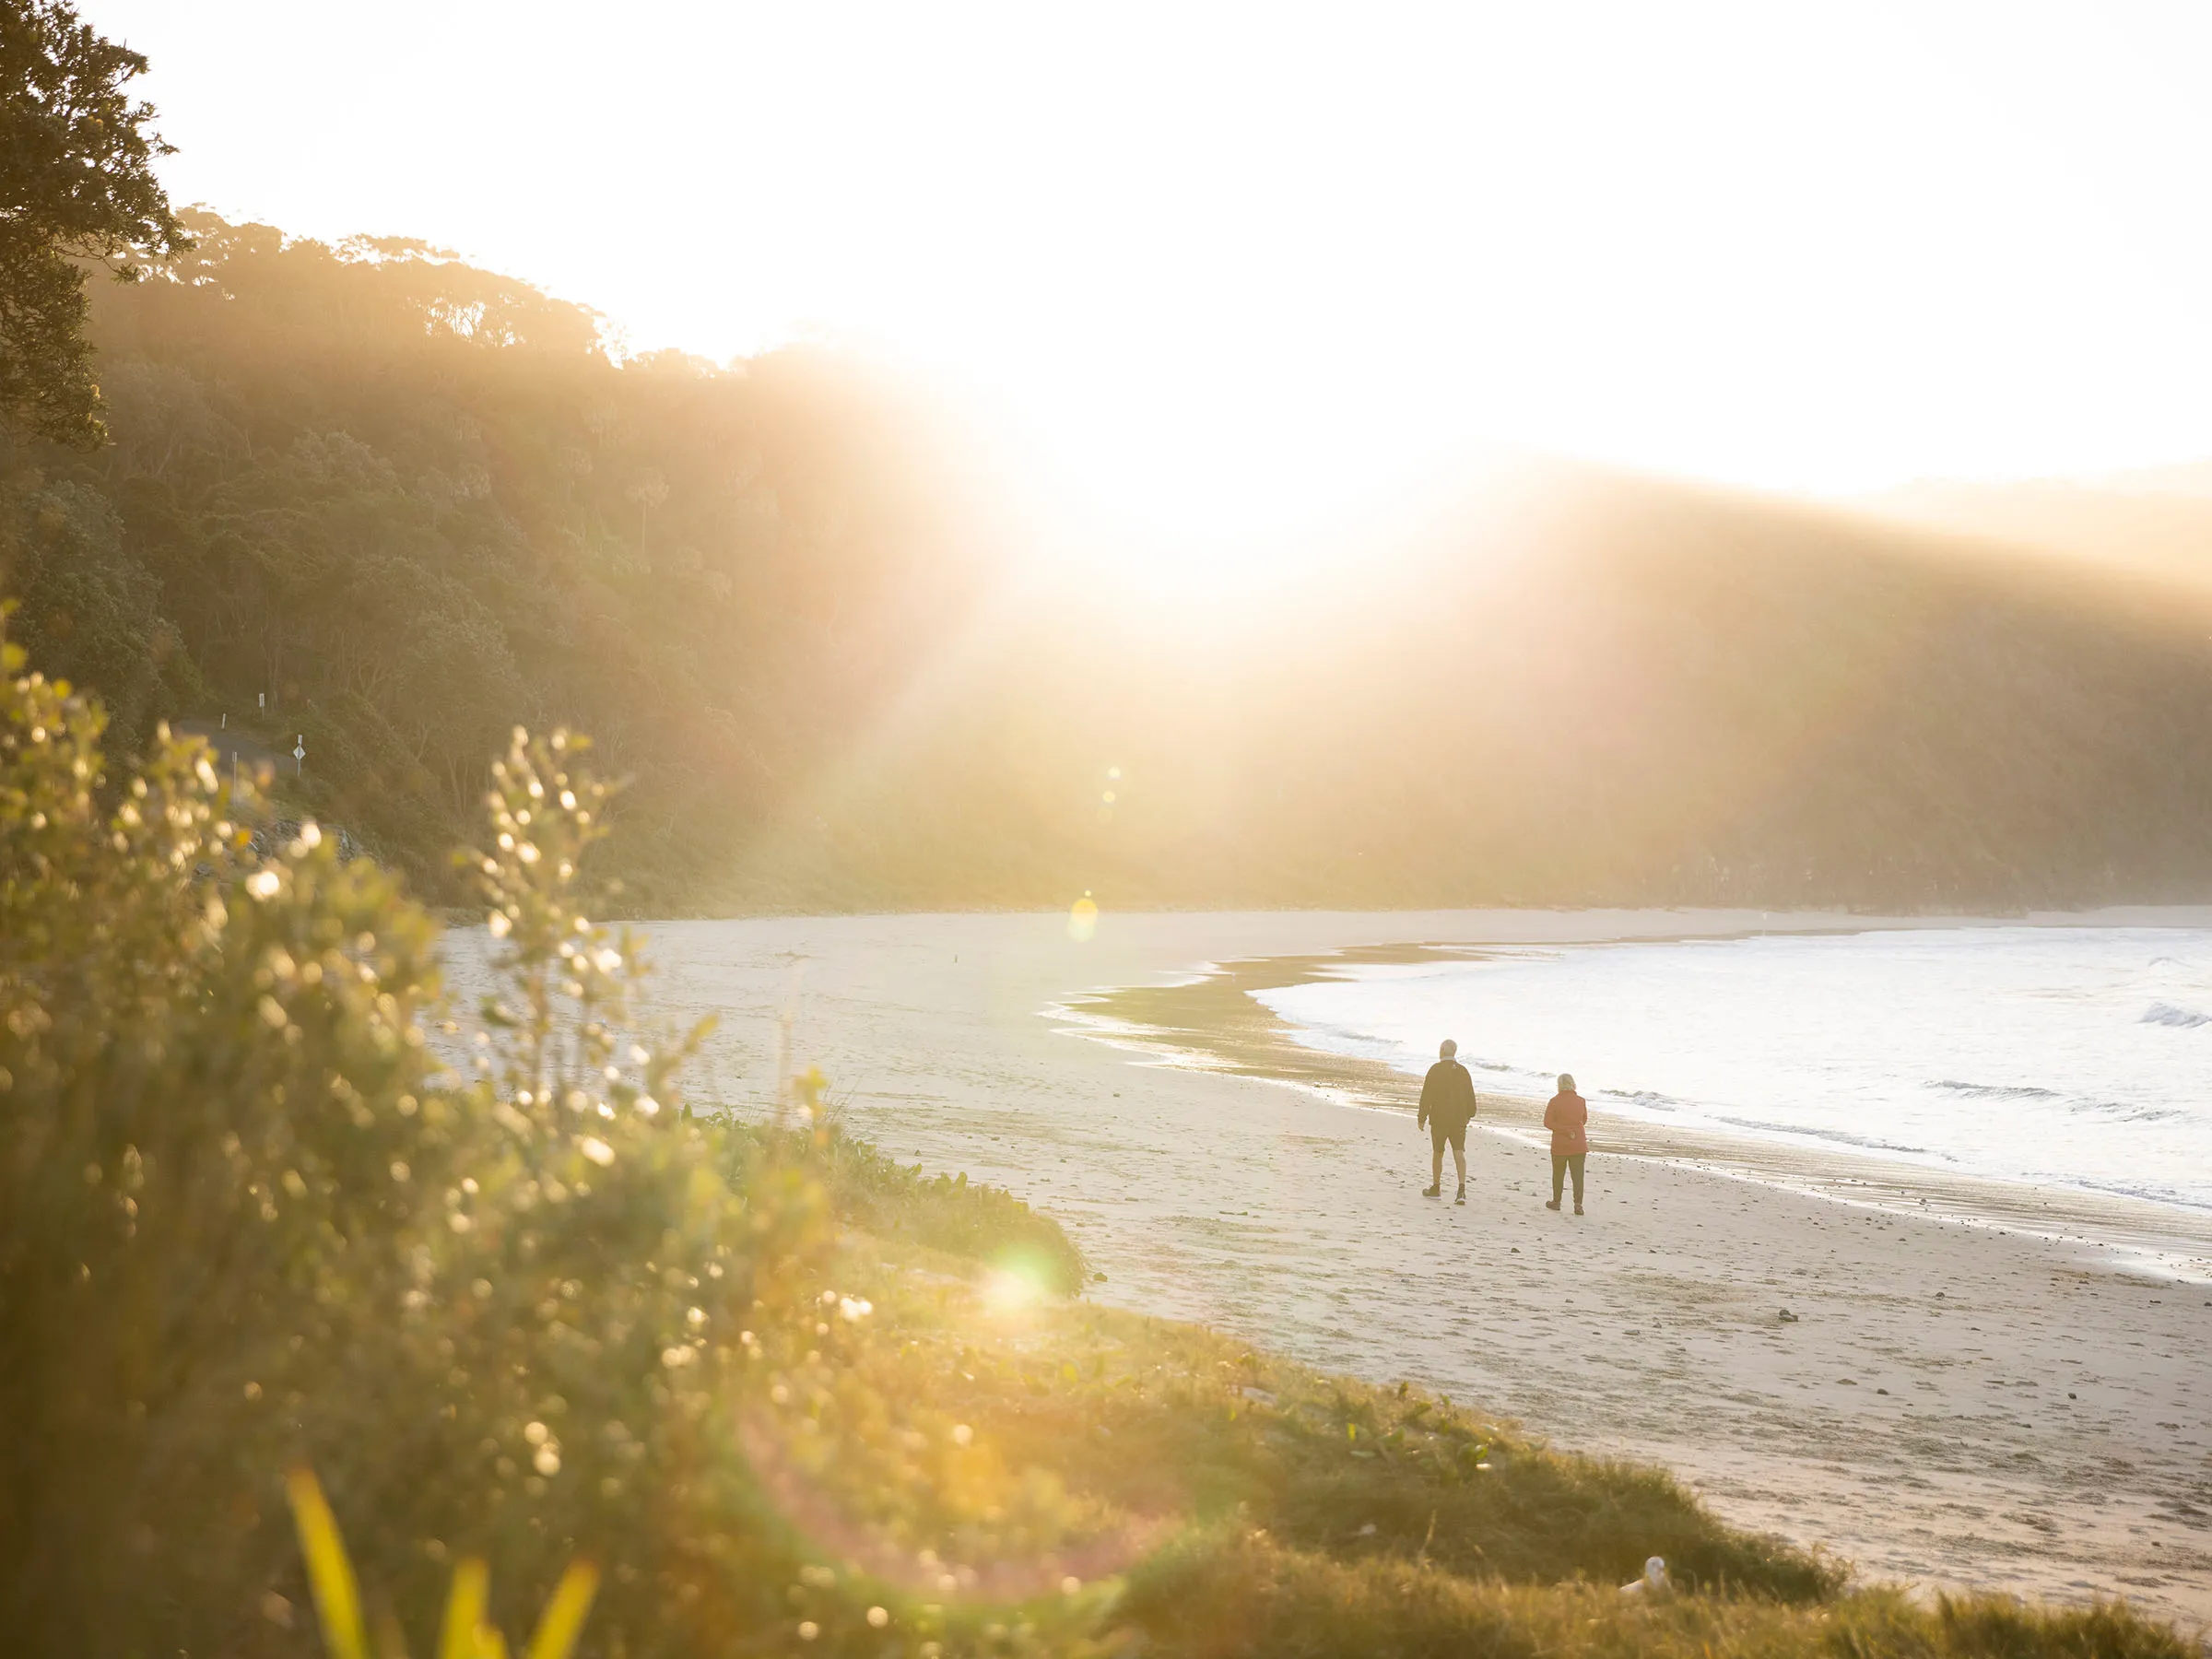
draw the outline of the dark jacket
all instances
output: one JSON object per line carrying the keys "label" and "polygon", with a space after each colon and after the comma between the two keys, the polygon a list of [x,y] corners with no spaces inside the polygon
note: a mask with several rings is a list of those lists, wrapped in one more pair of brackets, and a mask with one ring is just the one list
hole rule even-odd
{"label": "dark jacket", "polygon": [[1477,1098],[1469,1072],[1454,1059],[1443,1059],[1432,1065],[1427,1073],[1420,1096],[1417,1127],[1426,1126],[1431,1120],[1447,1135],[1462,1132],[1477,1112]]}
{"label": "dark jacket", "polygon": [[1585,1154],[1588,1150],[1586,1128],[1588,1120],[1587,1102],[1576,1093],[1560,1092],[1547,1103],[1543,1123],[1551,1133],[1551,1154],[1556,1157]]}

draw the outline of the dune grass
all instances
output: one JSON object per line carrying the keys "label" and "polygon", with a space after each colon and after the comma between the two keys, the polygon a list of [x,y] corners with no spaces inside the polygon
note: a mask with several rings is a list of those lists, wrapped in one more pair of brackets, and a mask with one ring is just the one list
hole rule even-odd
{"label": "dune grass", "polygon": [[919,1164],[901,1164],[869,1143],[848,1135],[833,1111],[814,1117],[811,1104],[805,1121],[786,1130],[760,1124],[732,1124],[727,1143],[740,1186],[753,1167],[801,1158],[841,1223],[901,1246],[936,1251],[1012,1271],[1056,1295],[1077,1295],[1089,1277],[1082,1253],[1058,1223],[1006,1190],[970,1182],[966,1173],[926,1175]]}
{"label": "dune grass", "polygon": [[1169,1555],[1136,1577],[1120,1612],[1127,1626],[1147,1637],[1146,1652],[1199,1656],[1263,1653],[1280,1659],[1359,1654],[1423,1659],[1480,1654],[1500,1659],[1559,1659],[1565,1655],[1632,1655],[1639,1659],[1779,1659],[1781,1655],[1905,1656],[1913,1659],[2019,1659],[2055,1653],[2095,1659],[2182,1659],[2203,1650],[2171,1631],[2111,1603],[2082,1609],[2036,1608],[1996,1597],[1945,1598],[1925,1606],[1893,1590],[1862,1591],[1807,1606],[1746,1594],[1697,1594],[1648,1602],[1607,1587],[1571,1582],[1539,1588],[1464,1576],[1400,1557],[1356,1562],[1249,1536],[1207,1540]]}
{"label": "dune grass", "polygon": [[[1049,1485],[1070,1524],[1052,1547],[1052,1563],[1085,1562],[1112,1583],[1079,1630],[1079,1646],[1152,1656],[1632,1653],[1660,1659],[1797,1654],[2181,1659],[2204,1649],[2173,1630],[2114,1604],[2053,1609],[1995,1597],[1916,1599],[1889,1587],[1852,1588],[1844,1562],[1724,1524],[1663,1469],[1556,1450],[1500,1418],[1408,1385],[1379,1386],[1326,1375],[1205,1328],[1021,1291],[986,1272],[963,1283],[924,1267],[903,1241],[847,1235],[839,1272],[876,1300],[876,1381],[908,1402],[917,1419],[962,1424],[1000,1467]],[[1676,1593],[1657,1600],[1620,1593],[1653,1553],[1665,1557]],[[889,1616],[897,1630],[937,1597],[926,1585]],[[844,1568],[880,1587],[887,1574],[848,1560]],[[997,1625],[1010,1642],[1026,1628]]]}

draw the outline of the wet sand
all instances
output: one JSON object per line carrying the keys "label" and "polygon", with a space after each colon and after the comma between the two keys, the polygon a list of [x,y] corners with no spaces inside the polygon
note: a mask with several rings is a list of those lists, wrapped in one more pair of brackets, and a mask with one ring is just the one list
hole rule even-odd
{"label": "wet sand", "polygon": [[[820,1065],[854,1128],[900,1158],[1006,1184],[1063,1218],[1107,1277],[1093,1295],[1147,1312],[1204,1321],[1312,1363],[1382,1380],[1407,1377],[1510,1415],[1564,1446],[1667,1464],[1733,1521],[1834,1549],[1873,1578],[2077,1599],[2110,1594],[2199,1626],[2212,1611],[2212,1287],[2147,1271],[2144,1261],[2212,1259],[2212,1232],[2148,1206],[2095,1205],[2055,1192],[1946,1182],[1893,1165],[1776,1154],[1734,1141],[1658,1142],[1641,1126],[1594,1117],[1587,1217],[1548,1213],[1548,1162],[1531,1133],[1531,1104],[1485,1096],[1465,1208],[1424,1197],[1430,1148],[1411,1120],[1409,1084],[1299,1048],[1241,989],[1242,980],[1302,972],[1329,951],[1942,924],[1715,912],[1109,915],[1088,944],[1072,943],[1061,916],[905,916],[664,924],[647,930],[663,973],[656,999],[680,1017],[721,1015],[692,1095],[757,1112],[772,1097],[783,1014],[797,1063]],[[2099,922],[2206,922],[2202,912],[2100,912]],[[463,935],[454,952],[464,982],[474,942]]]}

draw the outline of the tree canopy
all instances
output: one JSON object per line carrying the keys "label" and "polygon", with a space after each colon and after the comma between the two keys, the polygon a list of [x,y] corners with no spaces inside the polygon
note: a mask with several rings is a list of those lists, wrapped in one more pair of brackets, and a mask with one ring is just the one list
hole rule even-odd
{"label": "tree canopy", "polygon": [[50,441],[88,448],[104,437],[100,395],[92,372],[93,347],[86,336],[88,263],[101,265],[124,280],[135,280],[153,261],[179,251],[187,241],[151,165],[171,148],[151,129],[155,110],[129,97],[128,85],[147,67],[143,56],[100,36],[65,0],[0,0],[0,416]]}
{"label": "tree canopy", "polygon": [[651,833],[629,839],[633,900],[666,904],[695,889],[717,851],[778,809],[816,755],[841,747],[972,593],[981,562],[957,536],[929,431],[892,388],[832,355],[793,349],[724,370],[670,354],[616,364],[594,312],[400,238],[324,243],[186,211],[195,245],[138,284],[95,289],[93,333],[102,350],[113,441],[94,453],[0,440],[0,586],[21,600],[17,633],[42,668],[101,689],[125,747],[142,745],[159,718],[219,720],[287,757],[302,735],[310,759],[279,784],[297,807],[362,830],[380,854],[433,890],[484,786],[484,759],[517,724],[589,725],[610,769],[637,780],[622,809]]}

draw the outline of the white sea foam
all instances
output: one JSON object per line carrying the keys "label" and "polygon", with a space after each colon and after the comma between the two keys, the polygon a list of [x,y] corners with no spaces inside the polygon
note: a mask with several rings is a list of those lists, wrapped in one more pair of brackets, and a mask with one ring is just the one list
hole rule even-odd
{"label": "white sea foam", "polygon": [[1380,1058],[1412,1075],[1430,1064],[1441,1037],[1454,1037],[1483,1088],[1547,1096],[1554,1073],[1572,1072],[1600,1120],[1607,1113],[1911,1161],[1968,1175],[2060,1184],[2212,1210],[2212,930],[2000,927],[1495,950],[1481,959],[1347,968],[1332,978],[1259,995],[1312,1047]]}

